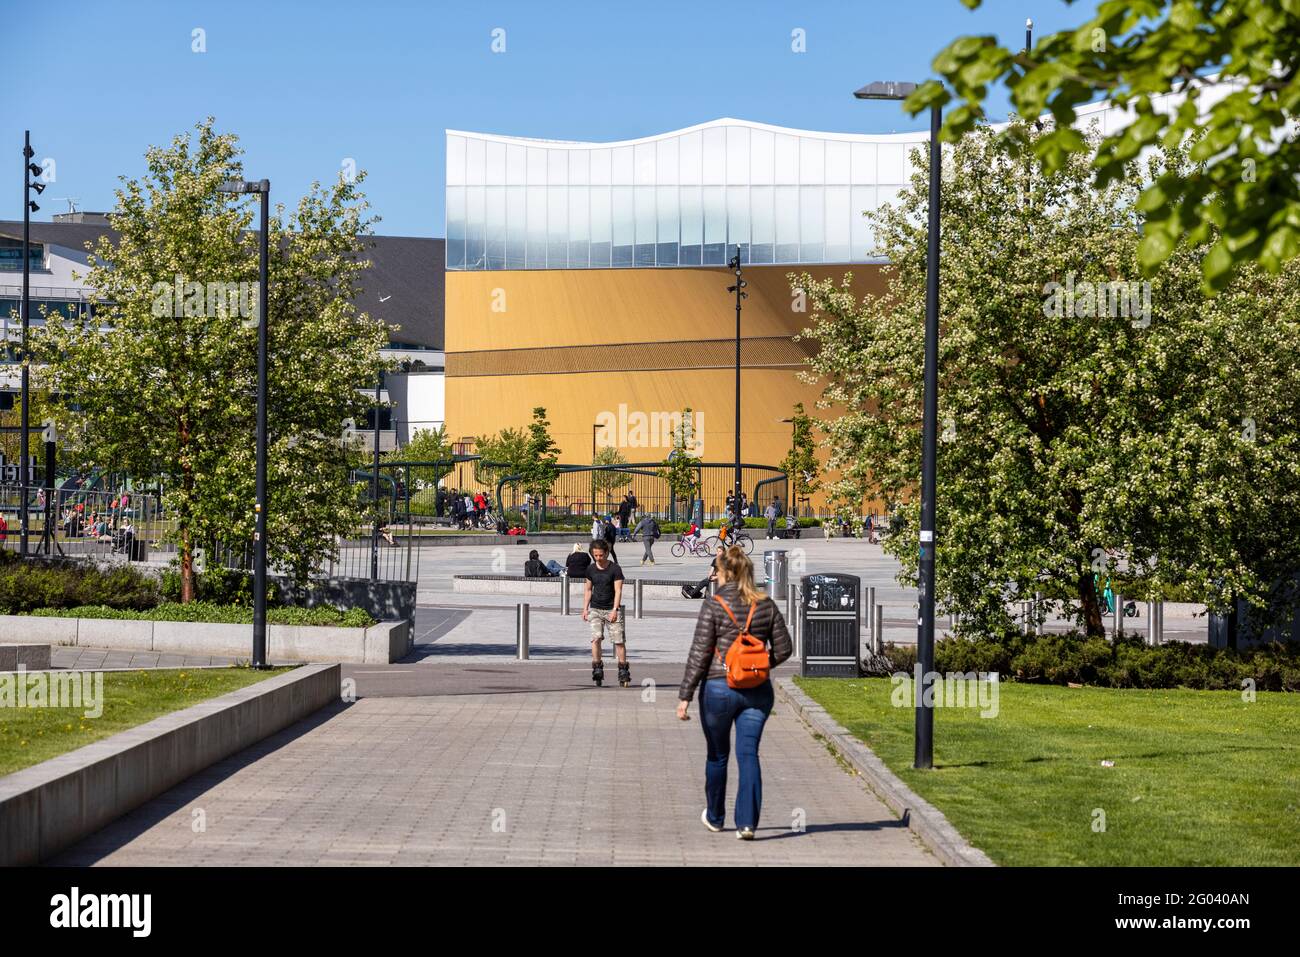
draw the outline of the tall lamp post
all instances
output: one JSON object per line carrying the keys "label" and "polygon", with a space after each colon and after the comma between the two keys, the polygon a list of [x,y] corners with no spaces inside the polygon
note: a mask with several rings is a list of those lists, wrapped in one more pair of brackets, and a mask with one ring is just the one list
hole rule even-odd
{"label": "tall lamp post", "polygon": [[736,284],[727,287],[727,291],[735,294],[736,329],[735,340],[735,425],[734,438],[735,460],[733,510],[736,523],[740,523],[740,506],[742,486],[741,447],[741,322],[742,300],[748,297],[744,290],[748,283],[742,278],[741,249],[737,244],[735,256],[728,262],[736,277]]}
{"label": "tall lamp post", "polygon": [[[41,207],[30,197],[33,190],[39,195],[44,191],[45,184],[33,181],[32,177],[41,176],[43,169],[31,161],[34,154],[30,144],[30,131],[25,131],[23,154],[24,198],[23,215],[21,329],[21,344],[20,479],[20,555],[27,556],[29,544],[29,430],[30,394],[28,340],[30,309],[30,214]],[[8,353],[7,337],[5,347]]]}
{"label": "tall lamp post", "polygon": [[253,645],[252,668],[267,669],[266,602],[266,564],[267,464],[268,430],[267,424],[268,284],[269,179],[257,181],[226,180],[218,186],[220,193],[260,195],[259,278],[256,438],[256,469],[254,554]]}
{"label": "tall lamp post", "polygon": [[[935,561],[935,506],[937,439],[939,246],[940,242],[940,184],[941,162],[939,139],[941,108],[936,105],[931,107],[924,366],[923,448],[921,499],[919,580],[918,661],[922,677],[916,707],[914,768],[931,769],[933,762],[933,723],[934,711],[932,686],[934,677]],[[916,84],[908,82],[874,82],[856,91],[855,98],[871,100],[903,100],[915,90]]]}

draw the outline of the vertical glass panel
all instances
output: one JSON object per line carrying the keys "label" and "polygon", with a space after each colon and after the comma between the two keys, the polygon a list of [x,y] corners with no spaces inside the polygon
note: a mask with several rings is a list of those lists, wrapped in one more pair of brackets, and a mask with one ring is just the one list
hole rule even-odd
{"label": "vertical glass panel", "polygon": [[679,137],[669,137],[658,141],[655,145],[657,150],[656,165],[656,185],[674,185],[678,184],[679,166]]}
{"label": "vertical glass panel", "polygon": [[466,188],[466,231],[465,270],[482,270],[486,268],[485,253],[485,186],[472,186]]}
{"label": "vertical glass panel", "polygon": [[656,192],[654,186],[635,186],[634,191],[635,215],[635,266],[646,267],[655,265],[657,227],[656,204]]}
{"label": "vertical glass panel", "polygon": [[522,186],[508,186],[506,192],[506,269],[524,269],[526,264],[526,188]]}
{"label": "vertical glass panel", "polygon": [[615,267],[632,266],[634,259],[635,233],[635,215],[633,186],[613,186],[612,191],[612,235],[613,239],[611,263]]}
{"label": "vertical glass panel", "polygon": [[703,157],[702,182],[706,185],[721,184],[725,182],[726,148],[726,129],[721,127],[711,127],[703,130]]}
{"label": "vertical glass panel", "polygon": [[727,159],[726,182],[730,185],[748,185],[750,181],[750,131],[748,127],[726,126]]}
{"label": "vertical glass panel", "polygon": [[612,152],[612,184],[618,186],[632,185],[634,181],[634,163],[633,148],[629,146],[615,147]]}
{"label": "vertical glass panel", "polygon": [[749,262],[750,229],[749,188],[744,186],[727,186],[727,255],[729,259],[734,253],[739,245],[742,264]]}
{"label": "vertical glass panel", "polygon": [[552,148],[546,150],[547,158],[547,183],[551,186],[568,185],[568,150]]}
{"label": "vertical glass panel", "polygon": [[703,190],[704,212],[704,240],[703,265],[720,265],[725,263],[726,231],[726,212],[724,188],[720,186],[705,186]]}
{"label": "vertical glass panel", "polygon": [[525,148],[519,145],[507,144],[506,149],[506,184],[511,185],[525,185],[527,181],[527,158]]}
{"label": "vertical glass panel", "polygon": [[592,268],[606,268],[611,265],[612,229],[611,189],[608,185],[590,187],[590,221],[591,233],[590,264]]}
{"label": "vertical glass panel", "polygon": [[[568,192],[568,268],[587,268],[590,260],[590,223],[589,196],[590,188],[584,185],[578,186],[570,185]],[[571,176],[573,168],[571,164]]]}
{"label": "vertical glass panel", "polygon": [[480,139],[467,139],[466,144],[465,177],[465,184],[472,186],[482,185],[485,181],[486,153],[486,142]]}
{"label": "vertical glass panel", "polygon": [[775,134],[775,184],[788,185],[798,183],[798,141],[794,136],[787,134]]}
{"label": "vertical glass panel", "polygon": [[569,164],[569,185],[587,185],[590,181],[590,151],[585,149],[575,149],[566,151]]}
{"label": "vertical glass panel", "polygon": [[547,192],[545,188],[530,187],[526,191],[526,269],[542,269],[546,268],[547,242]]}
{"label": "vertical glass panel", "polygon": [[546,182],[546,158],[547,150],[540,147],[530,147],[526,148],[527,156],[527,186],[544,186]]}
{"label": "vertical glass panel", "polygon": [[590,151],[590,184],[595,185],[610,185],[612,180],[611,169],[611,149],[595,149]]}
{"label": "vertical glass panel", "polygon": [[[506,267],[506,187],[497,185],[485,187],[486,225],[486,264],[488,269],[498,270]],[[504,148],[501,153],[501,159],[504,164]],[[491,154],[491,144],[489,144],[489,157]]]}
{"label": "vertical glass panel", "polygon": [[634,148],[634,174],[636,186],[653,186],[656,182],[655,174],[656,164],[656,151],[655,142],[637,144]]}
{"label": "vertical glass panel", "polygon": [[676,266],[679,262],[679,231],[678,186],[659,186],[656,190],[657,224],[657,241],[656,264],[660,266]]}
{"label": "vertical glass panel", "polygon": [[752,129],[750,133],[751,138],[750,161],[750,185],[768,185],[774,183],[774,134],[767,130]]}
{"label": "vertical glass panel", "polygon": [[824,188],[819,186],[806,186],[800,188],[800,262],[815,263],[825,261],[824,247],[825,243],[824,202]]}
{"label": "vertical glass panel", "polygon": [[876,185],[876,144],[854,142],[851,146],[851,180],[852,184],[869,185]]}
{"label": "vertical glass panel", "polygon": [[752,263],[773,263],[775,254],[775,224],[773,207],[774,191],[773,186],[761,185],[750,188],[751,229],[752,233],[750,258]]}
{"label": "vertical glass panel", "polygon": [[900,185],[904,183],[905,146],[902,144],[890,143],[878,145],[878,184],[885,185]]}
{"label": "vertical glass panel", "polygon": [[845,141],[837,141],[833,140],[825,142],[825,184],[830,185],[848,184],[851,180],[850,173],[850,144]]}
{"label": "vertical glass panel", "polygon": [[681,238],[680,261],[682,265],[700,265],[702,261],[703,227],[702,194],[701,186],[687,185],[680,188],[681,222]]}
{"label": "vertical glass panel", "polygon": [[808,185],[822,185],[825,181],[825,144],[822,140],[811,137],[799,137],[800,153],[799,163],[800,183]]}
{"label": "vertical glass panel", "polygon": [[547,255],[547,268],[552,269],[568,268],[568,203],[567,186],[549,186],[546,190],[548,198],[547,223],[548,246]]}
{"label": "vertical glass panel", "polygon": [[465,187],[461,186],[447,187],[446,233],[447,269],[464,269],[466,217],[465,203]]}
{"label": "vertical glass panel", "polygon": [[461,186],[465,184],[465,159],[466,141],[464,137],[449,134],[446,139],[446,186]]}
{"label": "vertical glass panel", "polygon": [[679,159],[680,181],[681,185],[698,185],[703,182],[702,137],[701,131],[695,131],[678,137],[680,154]]}
{"label": "vertical glass panel", "polygon": [[776,229],[776,241],[775,262],[788,264],[799,262],[799,209],[798,186],[779,186],[774,189],[774,205]]}
{"label": "vertical glass panel", "polygon": [[854,185],[851,194],[850,227],[851,261],[862,261],[872,255],[874,241],[872,224],[863,213],[875,209],[875,188],[871,186],[858,186]]}
{"label": "vertical glass panel", "polygon": [[488,141],[486,145],[485,178],[486,185],[504,185],[506,181],[506,144]]}
{"label": "vertical glass panel", "polygon": [[850,258],[850,188],[846,186],[828,186],[825,190],[825,262],[848,262]]}

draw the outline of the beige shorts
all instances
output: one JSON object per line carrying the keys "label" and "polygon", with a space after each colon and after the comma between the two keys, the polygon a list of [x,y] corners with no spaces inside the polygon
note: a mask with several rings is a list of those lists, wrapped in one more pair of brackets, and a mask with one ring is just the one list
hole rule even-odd
{"label": "beige shorts", "polygon": [[617,620],[609,621],[613,610],[605,609],[589,608],[589,622],[591,630],[591,643],[597,643],[603,641],[607,629],[609,638],[614,645],[625,644],[624,621],[626,609],[620,608]]}

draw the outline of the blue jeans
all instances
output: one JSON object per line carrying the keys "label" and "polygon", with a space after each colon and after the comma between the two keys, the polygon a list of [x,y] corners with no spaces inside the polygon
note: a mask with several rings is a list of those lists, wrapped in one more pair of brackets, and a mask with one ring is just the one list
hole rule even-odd
{"label": "blue jeans", "polygon": [[706,788],[708,820],[720,828],[725,822],[725,806],[732,723],[736,729],[736,750],[740,778],[735,810],[736,828],[757,828],[761,809],[762,793],[761,771],[758,753],[763,728],[774,702],[774,692],[770,681],[754,688],[744,689],[729,688],[725,678],[714,678],[701,683],[699,699],[701,722],[707,743]]}

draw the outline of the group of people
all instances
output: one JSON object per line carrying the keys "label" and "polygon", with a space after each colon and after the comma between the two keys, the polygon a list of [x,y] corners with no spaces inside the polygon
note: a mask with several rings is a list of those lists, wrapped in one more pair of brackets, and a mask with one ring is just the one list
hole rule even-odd
{"label": "group of people", "polygon": [[446,489],[439,487],[435,497],[435,515],[441,518],[449,514],[457,528],[471,528],[480,526],[490,507],[490,500],[481,490],[471,495],[469,490]]}
{"label": "group of people", "polygon": [[[59,524],[66,538],[85,538],[112,545],[113,551],[129,551],[135,532],[129,508],[130,497],[128,492],[112,498],[102,511],[87,510],[84,502],[72,504],[66,507],[60,515]],[[44,492],[42,489],[37,504],[38,508],[44,508]]]}

